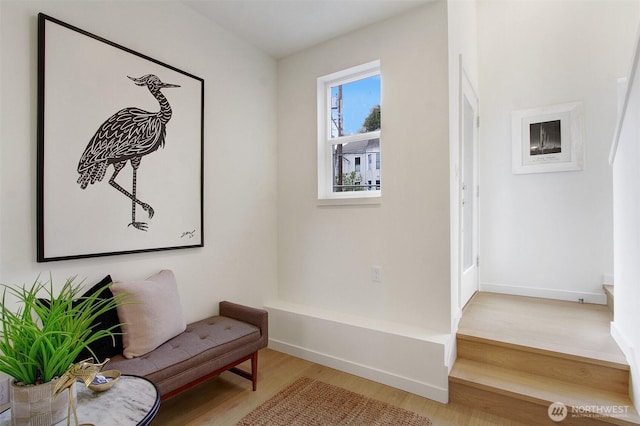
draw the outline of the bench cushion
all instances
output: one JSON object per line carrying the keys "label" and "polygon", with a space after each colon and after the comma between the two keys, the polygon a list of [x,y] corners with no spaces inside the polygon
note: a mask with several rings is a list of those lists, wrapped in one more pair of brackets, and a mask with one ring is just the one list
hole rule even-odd
{"label": "bench cushion", "polygon": [[[137,358],[127,359],[120,355],[113,357],[110,363],[104,368],[118,370],[125,374],[143,376],[156,383],[162,392],[163,383],[172,381],[175,376],[182,376],[181,381],[186,376],[193,376],[193,381],[202,375],[202,367],[206,365],[207,369],[213,371],[226,365],[238,358],[238,351],[246,351],[248,347],[252,347],[251,343],[259,341],[261,337],[260,329],[254,325],[223,316],[214,316],[188,325],[184,332],[166,342],[151,352]],[[258,349],[252,348],[244,356]]]}

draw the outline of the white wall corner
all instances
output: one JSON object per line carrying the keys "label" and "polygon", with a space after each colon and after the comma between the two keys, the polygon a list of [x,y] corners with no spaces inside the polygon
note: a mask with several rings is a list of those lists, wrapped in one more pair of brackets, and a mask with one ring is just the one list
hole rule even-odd
{"label": "white wall corner", "polygon": [[602,277],[602,284],[605,285],[613,285],[614,283],[614,275],[612,274],[604,274]]}
{"label": "white wall corner", "polygon": [[456,338],[457,332],[462,315],[462,309],[459,307],[454,307],[453,312],[451,326],[451,333],[445,349],[445,361],[448,368],[448,373],[450,373],[457,358],[457,342]]}
{"label": "white wall corner", "polygon": [[635,407],[640,407],[640,361],[634,347],[617,325],[615,321],[612,321],[610,325],[611,335],[618,345],[624,354],[630,367],[630,385],[629,390],[630,396]]}
{"label": "white wall corner", "polygon": [[456,332],[457,332],[462,315],[462,311],[461,307],[457,306],[453,308],[452,307],[453,312],[452,317],[451,327],[451,331],[454,336]]}
{"label": "white wall corner", "polygon": [[618,107],[618,117],[620,117],[623,111],[624,101],[627,89],[627,81],[628,81],[627,77],[621,77],[617,79],[617,85]]}
{"label": "white wall corner", "polygon": [[636,74],[638,67],[638,63],[640,59],[640,27],[637,28],[635,40],[635,46],[633,50],[633,55],[629,71],[626,79],[619,78],[617,82],[618,106],[618,116],[609,157],[610,164],[614,163],[618,149],[620,137],[626,114],[626,111],[630,100],[633,83],[635,80]]}
{"label": "white wall corner", "polygon": [[454,331],[450,336],[449,342],[447,343],[445,360],[447,368],[448,374],[450,374],[453,367],[457,358],[457,343],[456,334]]}

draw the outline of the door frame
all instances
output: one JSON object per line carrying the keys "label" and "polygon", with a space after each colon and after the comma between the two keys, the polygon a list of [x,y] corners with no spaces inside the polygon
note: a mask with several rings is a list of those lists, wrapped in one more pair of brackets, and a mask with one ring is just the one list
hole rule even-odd
{"label": "door frame", "polygon": [[[459,233],[458,256],[458,306],[461,311],[471,298],[479,289],[479,241],[480,237],[479,228],[479,106],[479,98],[476,90],[464,66],[461,54],[459,59],[459,142],[459,163],[458,198],[458,225]],[[465,143],[464,120],[465,97],[474,109],[473,136],[473,160],[474,188],[472,188],[474,200],[473,213],[473,226],[474,232],[473,243],[473,250],[475,274],[472,293],[466,298],[468,292],[463,292],[464,262],[464,254],[465,246],[464,241],[465,235],[463,230],[464,220],[464,208],[463,204],[464,190],[464,147]]]}

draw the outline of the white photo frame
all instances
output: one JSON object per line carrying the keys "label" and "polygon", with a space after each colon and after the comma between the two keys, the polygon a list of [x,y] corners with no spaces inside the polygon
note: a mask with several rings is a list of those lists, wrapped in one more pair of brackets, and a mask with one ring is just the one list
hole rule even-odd
{"label": "white photo frame", "polygon": [[517,174],[572,171],[583,170],[584,148],[584,109],[581,101],[557,105],[516,111],[512,112],[512,173]]}

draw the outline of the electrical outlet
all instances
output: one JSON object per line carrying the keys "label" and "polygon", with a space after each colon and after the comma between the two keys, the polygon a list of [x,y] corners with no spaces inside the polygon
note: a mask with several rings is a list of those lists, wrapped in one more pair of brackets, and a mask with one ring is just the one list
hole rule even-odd
{"label": "electrical outlet", "polygon": [[372,266],[371,269],[371,278],[372,282],[378,283],[382,283],[381,268],[380,266]]}

